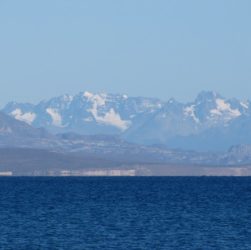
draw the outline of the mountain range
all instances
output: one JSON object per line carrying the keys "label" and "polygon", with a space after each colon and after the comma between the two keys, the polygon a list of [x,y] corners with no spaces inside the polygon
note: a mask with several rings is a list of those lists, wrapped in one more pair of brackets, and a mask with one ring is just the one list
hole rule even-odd
{"label": "mountain range", "polygon": [[0,173],[8,170],[17,175],[42,175],[68,173],[80,174],[91,169],[123,169],[130,172],[131,170],[140,175],[251,175],[251,165],[250,115],[249,101],[244,102],[233,99],[228,100],[213,92],[201,92],[194,102],[183,104],[172,99],[166,102],[155,99],[139,97],[128,97],[124,95],[93,94],[85,92],[74,96],[63,96],[46,101],[42,101],[38,105],[28,104],[9,103],[0,113]]}
{"label": "mountain range", "polygon": [[96,94],[85,91],[73,96],[71,95],[65,95],[42,101],[37,104],[9,102],[2,110],[2,112],[35,128],[43,128],[53,134],[72,133],[83,135],[114,135],[128,142],[144,145],[163,145],[174,149],[204,151],[225,151],[234,145],[243,144],[251,144],[251,109],[249,100],[239,100],[235,98],[227,99],[215,92],[211,91],[204,91],[198,94],[194,101],[186,103],[182,103],[177,101],[173,98],[167,101],[163,101],[156,98],[132,97],[122,94],[114,94],[100,93]]}

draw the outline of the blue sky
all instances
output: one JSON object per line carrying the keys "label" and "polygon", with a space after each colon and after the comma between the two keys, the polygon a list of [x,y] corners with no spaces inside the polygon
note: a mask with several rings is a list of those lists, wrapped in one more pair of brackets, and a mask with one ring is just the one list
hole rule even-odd
{"label": "blue sky", "polygon": [[0,106],[11,100],[36,102],[42,99],[66,93],[73,94],[83,90],[87,90],[97,92],[101,91],[158,97],[164,100],[174,97],[181,101],[192,100],[200,90],[215,90],[228,97],[251,98],[251,0],[203,0],[191,1],[182,0],[104,0],[45,0],[39,1],[29,0],[0,0],[0,76],[1,92]]}

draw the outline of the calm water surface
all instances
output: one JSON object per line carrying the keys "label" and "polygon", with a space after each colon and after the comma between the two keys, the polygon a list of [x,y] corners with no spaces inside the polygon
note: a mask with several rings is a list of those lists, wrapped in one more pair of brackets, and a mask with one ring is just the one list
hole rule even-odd
{"label": "calm water surface", "polygon": [[36,178],[14,177],[12,178],[0,178],[0,249],[84,249],[221,249],[251,249],[251,178],[236,178],[176,177],[94,178],[90,177],[84,178],[46,178],[40,177]]}

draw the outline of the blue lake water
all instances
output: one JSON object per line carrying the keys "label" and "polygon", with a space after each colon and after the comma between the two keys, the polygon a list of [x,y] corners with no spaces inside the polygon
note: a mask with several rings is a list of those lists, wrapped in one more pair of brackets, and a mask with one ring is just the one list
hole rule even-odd
{"label": "blue lake water", "polygon": [[0,249],[92,249],[221,249],[251,249],[251,178],[177,177],[107,177],[102,178],[88,177],[68,177],[64,178],[56,177],[13,177],[9,178],[0,178]]}

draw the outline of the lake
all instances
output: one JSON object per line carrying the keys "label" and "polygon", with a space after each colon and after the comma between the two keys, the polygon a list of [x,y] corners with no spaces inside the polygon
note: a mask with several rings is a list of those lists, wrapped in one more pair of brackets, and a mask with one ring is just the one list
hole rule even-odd
{"label": "lake", "polygon": [[247,177],[0,177],[0,249],[118,249],[235,249],[251,249],[251,178]]}

